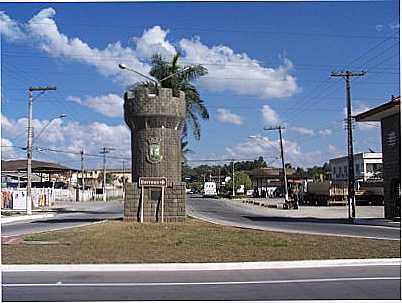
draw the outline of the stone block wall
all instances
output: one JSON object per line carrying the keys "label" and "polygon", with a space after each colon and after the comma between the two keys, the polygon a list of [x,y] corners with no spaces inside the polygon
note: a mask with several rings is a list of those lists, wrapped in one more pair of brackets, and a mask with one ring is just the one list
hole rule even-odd
{"label": "stone block wall", "polygon": [[398,191],[398,183],[400,187],[401,165],[401,156],[400,152],[401,148],[400,133],[400,114],[395,114],[382,120],[382,150],[383,156],[384,190],[384,196],[385,218],[400,217],[400,197]]}
{"label": "stone block wall", "polygon": [[[185,94],[181,91],[174,92],[169,88],[159,88],[156,92],[148,88],[140,86],[125,93],[124,118],[131,131],[132,167],[132,178],[133,184],[130,184],[126,196],[124,212],[126,220],[140,220],[140,208],[141,190],[138,186],[139,178],[144,177],[163,177],[167,179],[167,185],[165,189],[164,208],[164,222],[185,220],[185,184],[181,182],[182,168],[181,136],[186,115],[186,107]],[[160,188],[144,187],[144,222],[160,222],[161,214],[161,201],[157,192]]]}
{"label": "stone block wall", "polygon": [[[180,222],[185,220],[186,213],[185,210],[185,183],[179,183],[165,188],[164,201],[164,222]],[[138,188],[137,183],[130,183],[126,185],[126,196],[124,206],[124,221],[140,221],[141,201],[141,188]],[[161,222],[161,205],[162,207],[161,199],[156,200],[152,199],[152,191],[160,191],[160,188],[152,188],[146,187],[144,190],[144,222]]]}
{"label": "stone block wall", "polygon": [[137,185],[137,183],[126,183],[125,191],[124,212],[124,221],[138,221],[139,217],[139,204],[141,196],[141,193]]}

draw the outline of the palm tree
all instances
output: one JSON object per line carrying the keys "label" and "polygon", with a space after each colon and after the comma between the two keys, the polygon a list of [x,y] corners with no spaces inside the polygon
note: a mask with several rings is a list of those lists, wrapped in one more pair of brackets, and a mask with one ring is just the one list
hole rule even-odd
{"label": "palm tree", "polygon": [[[161,86],[167,88],[171,88],[174,90],[180,90],[185,93],[186,107],[186,122],[184,126],[183,133],[184,137],[187,137],[188,133],[188,125],[191,125],[192,132],[196,140],[199,140],[201,135],[201,127],[199,119],[199,115],[204,120],[209,120],[209,114],[204,102],[201,98],[195,86],[190,82],[206,74],[207,74],[207,69],[201,65],[187,66],[182,67],[178,64],[178,60],[180,57],[180,53],[177,53],[173,58],[171,62],[166,61],[160,54],[155,54],[152,56],[151,63],[152,67],[150,73],[150,75],[159,80],[159,81],[170,75],[171,75],[183,69],[183,71],[168,79],[161,81]],[[149,81],[145,85],[152,85]]]}

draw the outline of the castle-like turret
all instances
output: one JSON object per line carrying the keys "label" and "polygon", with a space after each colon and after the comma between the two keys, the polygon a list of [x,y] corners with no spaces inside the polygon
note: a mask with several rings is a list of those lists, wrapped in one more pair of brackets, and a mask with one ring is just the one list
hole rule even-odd
{"label": "castle-like turret", "polygon": [[[176,95],[172,89],[164,88],[153,89],[142,86],[138,86],[133,90],[126,91],[124,99],[124,118],[131,131],[132,142],[131,146],[132,152],[132,177],[133,183],[127,186],[125,205],[125,220],[160,221],[163,214],[165,221],[174,221],[183,220],[185,216],[185,184],[181,182],[181,165],[182,159],[181,138],[186,112],[185,94],[178,90]],[[164,182],[164,186],[159,184]],[[140,209],[143,204],[143,210]]]}

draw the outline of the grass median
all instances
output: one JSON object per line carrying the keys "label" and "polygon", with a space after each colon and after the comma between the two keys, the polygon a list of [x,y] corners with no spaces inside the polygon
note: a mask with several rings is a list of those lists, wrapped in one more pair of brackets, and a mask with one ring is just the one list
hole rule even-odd
{"label": "grass median", "polygon": [[185,223],[154,224],[150,223],[141,224],[116,221],[109,221],[77,228],[29,235],[25,236],[22,244],[2,246],[2,264],[67,264],[110,263],[154,263],[177,262],[228,262],[251,261],[297,260],[359,258],[391,258],[400,257],[400,241],[395,241],[294,234],[252,230],[220,226],[193,219],[187,219]]}

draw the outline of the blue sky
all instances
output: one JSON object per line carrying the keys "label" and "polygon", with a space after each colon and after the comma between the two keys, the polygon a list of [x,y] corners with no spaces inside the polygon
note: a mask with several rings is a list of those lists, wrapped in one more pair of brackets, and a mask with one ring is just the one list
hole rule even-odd
{"label": "blue sky", "polygon": [[[273,165],[279,165],[277,133],[264,131],[262,127],[280,124],[285,125],[285,158],[295,166],[320,165],[331,157],[346,154],[346,138],[343,126],[345,99],[345,87],[343,79],[328,77],[333,70],[367,70],[368,74],[362,79],[353,79],[352,86],[354,111],[358,112],[388,101],[392,95],[400,95],[399,46],[399,2],[395,1],[371,2],[336,2],[184,3],[98,3],[0,4],[0,28],[2,32],[1,70],[2,84],[2,159],[23,158],[23,152],[16,147],[26,145],[27,87],[38,85],[57,85],[57,92],[49,92],[34,101],[34,125],[36,133],[52,118],[64,112],[68,117],[54,121],[36,143],[38,147],[66,150],[72,154],[37,150],[33,157],[79,167],[79,158],[73,153],[83,149],[90,154],[97,154],[103,145],[117,148],[112,154],[116,157],[130,157],[130,134],[123,121],[121,97],[126,86],[139,80],[132,74],[119,70],[117,64],[122,62],[146,73],[149,69],[149,58],[156,50],[168,58],[178,49],[183,53],[182,64],[200,63],[209,69],[209,74],[196,83],[211,115],[210,121],[202,121],[202,136],[200,142],[190,138],[191,159],[220,159],[224,158],[251,159],[262,155]],[[355,125],[355,151],[380,150],[380,127],[371,125]],[[90,167],[100,167],[100,158],[87,157],[86,164]],[[121,160],[109,160],[109,166],[121,166]]]}

